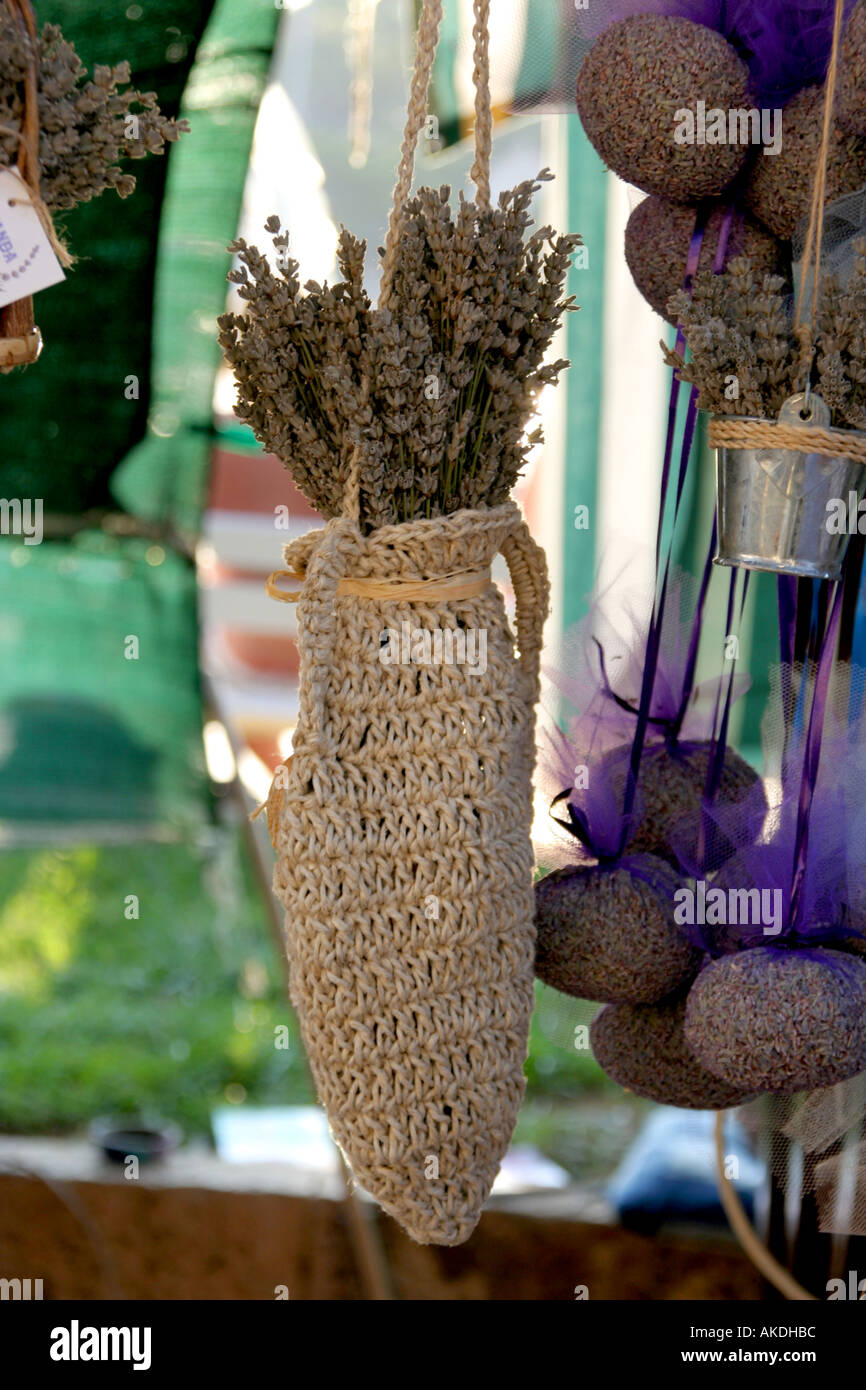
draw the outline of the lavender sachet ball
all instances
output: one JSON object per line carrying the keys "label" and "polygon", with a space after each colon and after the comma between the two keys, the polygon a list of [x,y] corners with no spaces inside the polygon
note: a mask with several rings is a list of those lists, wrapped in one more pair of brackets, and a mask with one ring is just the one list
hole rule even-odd
{"label": "lavender sachet ball", "polygon": [[[776,156],[759,158],[753,164],[745,190],[745,202],[750,211],[779,238],[791,239],[799,221],[809,215],[814,187],[815,171],[823,133],[825,91],[822,86],[812,86],[797,93],[782,111],[782,136],[780,152]],[[835,122],[831,128],[824,205],[859,189],[866,183],[866,142]]]}
{"label": "lavender sachet ball", "polygon": [[[675,320],[669,315],[667,305],[673,295],[682,290],[691,240],[695,230],[697,206],[677,203],[656,195],[644,199],[631,213],[625,232],[625,257],[637,288],[656,312],[673,324]],[[739,214],[732,220],[724,264],[739,256],[749,257],[756,271],[787,274],[788,247],[749,214]],[[726,210],[720,205],[713,209],[704,230],[697,267],[698,271],[712,271]]]}
{"label": "lavender sachet ball", "polygon": [[[729,141],[712,142],[697,130],[701,111],[727,112],[752,106],[748,93],[748,70],[732,46],[716,31],[680,16],[634,15],[609,26],[595,42],[580,66],[577,81],[577,107],[586,134],[601,158],[623,179],[650,193],[685,202],[720,194],[735,176],[748,155],[750,146]],[[692,117],[692,138],[688,138],[686,115]]]}
{"label": "lavender sachet ball", "polygon": [[844,129],[860,137],[866,137],[866,0],[857,0],[847,22],[843,37],[840,59],[836,100],[834,115]]}
{"label": "lavender sachet ball", "polygon": [[[676,867],[678,855],[672,845],[673,833],[684,824],[696,824],[700,814],[712,748],[709,742],[689,742],[670,748],[665,744],[652,745],[644,749],[639,771],[638,804],[642,812],[628,841],[628,853],[646,853],[660,856]],[[742,802],[762,781],[753,768],[732,749],[725,750],[723,770],[716,798],[716,805]],[[605,771],[622,798],[625,792],[630,749],[606,755],[610,765]]]}
{"label": "lavender sachet ball", "polygon": [[665,997],[694,976],[700,963],[700,953],[681,935],[674,921],[674,895],[680,884],[679,876],[666,862],[649,855],[634,855],[608,865],[581,866],[551,873],[536,886],[536,976],[546,984],[576,998],[606,1002],[651,1003]]}
{"label": "lavender sachet ball", "polygon": [[755,947],[715,959],[702,970],[689,991],[684,1032],[686,1043],[703,1065],[729,1085],[755,1091],[786,1094],[832,1086],[866,1070],[866,965],[859,958],[831,949]]}
{"label": "lavender sachet ball", "polygon": [[596,1060],[609,1077],[634,1094],[659,1103],[683,1108],[719,1110],[744,1103],[755,1094],[722,1080],[704,1067],[685,1042],[684,1029],[687,993],[681,991],[676,995],[654,1004],[609,1004],[597,1015],[590,1028],[591,1047]]}

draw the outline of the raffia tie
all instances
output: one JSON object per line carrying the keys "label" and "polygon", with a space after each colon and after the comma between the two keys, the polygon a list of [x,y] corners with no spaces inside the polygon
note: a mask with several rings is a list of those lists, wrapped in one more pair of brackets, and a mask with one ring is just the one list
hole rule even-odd
{"label": "raffia tie", "polygon": [[[396,601],[431,601],[463,599],[480,596],[492,581],[491,570],[487,568],[459,571],[428,579],[393,579],[369,577],[361,578],[346,577],[340,580],[336,589],[336,595]],[[306,577],[305,571],[279,570],[273,572],[265,583],[268,596],[281,602],[296,602],[300,597]],[[279,587],[280,580],[288,580],[301,587],[288,591]]]}
{"label": "raffia tie", "polygon": [[805,452],[830,457],[845,457],[866,466],[866,435],[852,431],[797,425],[770,420],[743,420],[720,417],[711,422],[708,433],[708,442],[713,449],[722,447],[745,449],[771,448]]}

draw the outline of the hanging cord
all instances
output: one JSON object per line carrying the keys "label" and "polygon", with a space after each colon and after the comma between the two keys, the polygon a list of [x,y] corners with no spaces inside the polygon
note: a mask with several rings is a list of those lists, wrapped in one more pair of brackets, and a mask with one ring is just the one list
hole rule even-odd
{"label": "hanging cord", "polygon": [[[835,0],[834,25],[830,58],[826,77],[822,132],[801,274],[801,280],[795,315],[795,330],[799,330],[804,348],[804,359],[811,363],[814,350],[815,329],[818,307],[819,272],[822,247],[828,160],[844,13],[844,0]],[[806,288],[811,265],[814,261],[808,328],[802,323]],[[807,379],[804,413],[808,413],[809,383]]]}
{"label": "hanging cord", "polygon": [[410,193],[413,175],[415,150],[427,116],[427,98],[442,17],[442,0],[423,0],[418,27],[415,61],[411,80],[409,101],[400,159],[387,232],[382,268],[382,276],[379,300],[380,307],[386,307],[390,294],[405,204]]}
{"label": "hanging cord", "polygon": [[[835,9],[832,48],[826,77],[822,133],[818,156],[793,329],[800,343],[800,364],[806,376],[801,414],[804,423],[810,420],[811,375],[815,352],[815,336],[819,302],[818,296],[823,235],[828,159],[844,12],[844,0],[835,0]],[[710,425],[708,437],[710,446],[747,449],[776,448],[818,453],[829,457],[846,456],[866,465],[866,443],[850,430],[768,420],[747,420],[734,417],[716,417]],[[808,324],[804,321],[806,289],[812,268]]]}
{"label": "hanging cord", "polygon": [[[379,307],[386,308],[391,292],[405,208],[412,186],[415,153],[418,141],[427,119],[428,92],[438,44],[443,8],[442,0],[422,0],[407,116],[383,255]],[[477,189],[477,206],[482,212],[490,208],[490,164],[492,141],[492,118],[489,71],[489,0],[474,0],[474,58],[473,81],[475,89],[475,158],[470,175]]]}
{"label": "hanging cord", "polygon": [[343,501],[342,515],[358,525],[360,521],[360,468],[362,452],[362,445],[356,444],[351,457]]}
{"label": "hanging cord", "polygon": [[715,1121],[715,1141],[718,1187],[720,1199],[732,1229],[752,1262],[770,1283],[790,1301],[817,1301],[776,1259],[754,1231],[738,1195],[725,1170],[724,1135],[724,1112],[718,1112]]}
{"label": "hanging cord", "polygon": [[[429,87],[437,50],[443,10],[442,0],[422,0],[406,122],[383,255],[379,307],[386,308],[392,289],[405,209],[412,186],[415,154],[419,137],[426,122]],[[492,143],[492,118],[489,64],[489,0],[474,0],[474,57],[473,80],[475,91],[475,159],[470,173],[477,190],[477,207],[483,212],[490,208],[490,166]],[[358,523],[360,516],[360,476],[363,445],[359,443],[353,452],[344,496],[343,515]],[[364,382],[365,400],[370,385]]]}
{"label": "hanging cord", "polygon": [[475,91],[475,159],[471,171],[471,178],[477,189],[477,205],[480,211],[488,211],[490,207],[490,166],[493,128],[490,85],[489,54],[489,18],[490,0],[474,0],[474,23],[473,27],[474,57],[473,80]]}
{"label": "hanging cord", "polygon": [[350,146],[348,161],[353,168],[361,168],[366,165],[369,154],[373,88],[373,56],[376,14],[378,0],[349,0],[347,23],[350,72],[348,132]]}

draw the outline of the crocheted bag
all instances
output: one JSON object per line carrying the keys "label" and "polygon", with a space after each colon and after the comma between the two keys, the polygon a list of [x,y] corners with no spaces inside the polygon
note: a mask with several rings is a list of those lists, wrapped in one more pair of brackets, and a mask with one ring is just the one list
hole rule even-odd
{"label": "crocheted bag", "polygon": [[[267,816],[278,858],[274,888],[285,907],[292,996],[317,1088],[337,1141],[360,1183],[419,1243],[458,1244],[471,1234],[507,1147],[522,1098],[533,988],[534,941],[531,828],[531,788],[541,635],[549,597],[545,563],[514,503],[386,527],[363,537],[355,520],[343,517],[285,547],[286,562],[304,582],[297,603],[301,704],[292,757],[273,782]],[[507,559],[516,598],[518,651],[489,567],[497,551]]]}

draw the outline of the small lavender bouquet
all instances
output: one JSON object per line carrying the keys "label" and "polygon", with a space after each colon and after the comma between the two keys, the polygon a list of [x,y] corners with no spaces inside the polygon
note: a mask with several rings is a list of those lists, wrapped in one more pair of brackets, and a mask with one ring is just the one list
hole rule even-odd
{"label": "small lavender bouquet", "polygon": [[363,287],[365,244],[342,228],[337,251],[341,280],[334,285],[299,282],[298,263],[288,256],[288,241],[276,217],[268,219],[278,269],[243,239],[232,244],[241,265],[229,273],[246,308],[220,317],[220,340],[238,383],[237,416],[249,423],[264,446],[283,460],[303,494],[327,519],[340,514],[351,457],[360,444],[360,512],[364,529],[504,503],[541,431],[526,432],[540,388],[557,380],[567,361],[543,362],[562,316],[575,305],[563,292],[571,257],[581,238],[540,227],[529,236],[531,199],[551,173],[547,171],[500,196],[498,206],[484,210],[462,197],[454,215],[448,187],[420,189],[405,206],[387,308],[373,306]]}
{"label": "small lavender bouquet", "polygon": [[121,168],[121,162],[163,152],[166,143],[175,141],[189,128],[187,122],[169,119],[160,112],[155,93],[142,93],[130,85],[130,64],[97,65],[90,77],[75,50],[55,25],[46,24],[39,36],[32,35],[4,4],[0,4],[0,167],[16,164],[24,121],[27,74],[35,67],[37,74],[39,193],[49,212],[64,211],[96,197],[111,187],[124,199],[135,190],[135,178]]}
{"label": "small lavender bouquet", "polygon": [[[75,50],[56,26],[46,25],[39,34],[30,0],[0,0],[0,173],[13,169],[26,187],[27,197],[16,200],[32,207],[61,266],[70,267],[74,259],[55,229],[53,215],[92,199],[112,187],[124,199],[135,190],[135,178],[121,168],[122,161],[162,152],[167,142],[176,140],[189,126],[162,116],[154,93],[143,93],[130,86],[129,63],[96,67],[90,79]],[[19,282],[11,299],[5,297],[0,312],[0,374],[36,361],[42,349],[42,336],[34,321],[32,297]]]}
{"label": "small lavender bouquet", "polygon": [[691,295],[681,290],[669,300],[668,313],[682,326],[691,356],[688,362],[682,354],[661,344],[667,364],[675,369],[681,379],[699,388],[699,406],[715,415],[733,415],[775,419],[784,401],[805,388],[812,366],[814,344],[815,389],[829,407],[837,424],[859,430],[866,428],[866,240],[856,241],[854,266],[846,286],[831,275],[822,278],[814,335],[807,329],[796,327],[785,279],[759,271],[748,258],[736,258],[721,275],[701,271],[696,277]]}

